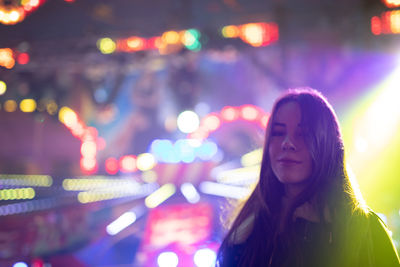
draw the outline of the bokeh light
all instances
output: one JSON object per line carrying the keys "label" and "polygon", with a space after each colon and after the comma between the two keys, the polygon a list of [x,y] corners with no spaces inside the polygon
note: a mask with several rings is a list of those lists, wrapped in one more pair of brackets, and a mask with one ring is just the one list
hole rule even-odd
{"label": "bokeh light", "polygon": [[20,102],[20,107],[21,111],[28,113],[35,111],[35,110],[37,106],[36,101],[33,99],[25,99]]}
{"label": "bokeh light", "polygon": [[4,104],[4,110],[8,112],[12,112],[16,111],[17,107],[17,104],[15,100],[7,100]]}
{"label": "bokeh light", "polygon": [[210,267],[215,266],[216,258],[216,252],[208,248],[204,248],[196,251],[194,255],[194,263],[195,263],[197,267]]}
{"label": "bokeh light", "polygon": [[116,48],[116,43],[110,38],[102,38],[97,41],[97,46],[101,53],[106,54],[110,54],[114,52]]}
{"label": "bokeh light", "polygon": [[7,86],[5,82],[0,80],[0,95],[6,94],[5,93],[7,89]]}
{"label": "bokeh light", "polygon": [[173,252],[161,252],[157,258],[157,262],[159,267],[174,267],[178,266],[179,260],[177,254]]}
{"label": "bokeh light", "polygon": [[184,133],[191,133],[197,130],[199,126],[200,122],[198,115],[194,112],[189,110],[186,110],[179,114],[177,120],[177,125],[179,130]]}

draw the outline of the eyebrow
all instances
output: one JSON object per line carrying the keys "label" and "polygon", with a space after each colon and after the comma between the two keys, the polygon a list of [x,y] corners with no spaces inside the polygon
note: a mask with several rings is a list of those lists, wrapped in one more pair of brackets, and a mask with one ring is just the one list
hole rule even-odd
{"label": "eyebrow", "polygon": [[[286,124],[285,123],[275,122],[274,122],[272,126],[274,127],[275,126],[286,127]],[[304,124],[299,123],[297,126],[300,127],[304,127]]]}

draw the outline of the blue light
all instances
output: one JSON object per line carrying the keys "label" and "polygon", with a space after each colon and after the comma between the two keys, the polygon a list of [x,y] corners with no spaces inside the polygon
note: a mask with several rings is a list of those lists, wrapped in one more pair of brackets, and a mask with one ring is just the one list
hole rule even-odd
{"label": "blue light", "polygon": [[28,265],[24,262],[18,262],[14,264],[13,267],[28,267]]}

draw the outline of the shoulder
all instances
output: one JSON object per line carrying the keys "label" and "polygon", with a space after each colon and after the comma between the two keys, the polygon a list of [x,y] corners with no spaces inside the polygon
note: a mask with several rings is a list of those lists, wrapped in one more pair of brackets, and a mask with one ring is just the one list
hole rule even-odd
{"label": "shoulder", "polygon": [[391,234],[383,220],[374,212],[370,211],[367,215],[368,223],[368,230],[365,242],[364,244],[368,244],[368,250],[377,265],[381,266],[400,266],[398,257],[396,249],[391,237]]}
{"label": "shoulder", "polygon": [[253,228],[255,219],[255,215],[253,214],[248,217],[237,227],[235,231],[234,230],[229,238],[229,243],[233,245],[236,245],[241,244],[245,242],[249,236]]}

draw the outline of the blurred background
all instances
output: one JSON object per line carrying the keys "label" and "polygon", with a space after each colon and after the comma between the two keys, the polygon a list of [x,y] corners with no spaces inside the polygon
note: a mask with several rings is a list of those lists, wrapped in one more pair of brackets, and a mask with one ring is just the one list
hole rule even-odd
{"label": "blurred background", "polygon": [[0,0],[0,266],[79,266],[212,266],[225,230],[223,226],[231,204],[248,195],[257,179],[265,128],[273,101],[285,89],[307,85],[320,90],[334,106],[341,123],[351,178],[357,182],[366,201],[386,222],[398,247],[400,239],[400,181],[400,133],[400,0],[338,0],[334,1],[298,0],[164,0],[144,1],[112,0]]}

